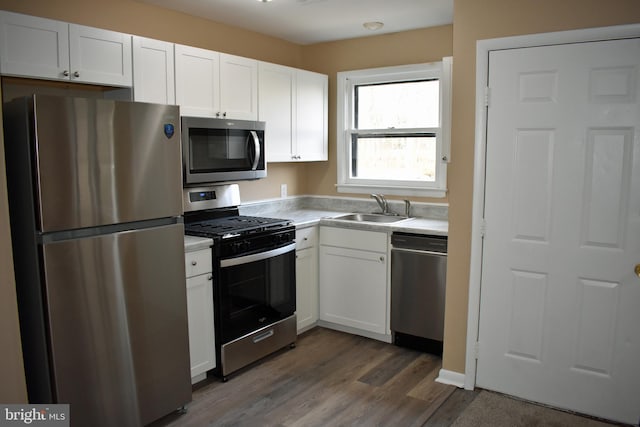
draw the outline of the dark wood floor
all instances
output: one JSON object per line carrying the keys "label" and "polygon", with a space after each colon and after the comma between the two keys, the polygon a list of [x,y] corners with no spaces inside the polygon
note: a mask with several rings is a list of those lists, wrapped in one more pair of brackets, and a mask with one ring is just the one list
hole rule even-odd
{"label": "dark wood floor", "polygon": [[475,397],[477,393],[434,382],[442,363],[439,357],[361,337],[321,328],[315,328],[299,337],[296,348],[283,350],[242,371],[231,375],[227,384],[212,377],[196,386],[188,412],[183,415],[172,414],[155,423],[154,426],[201,426],[205,425],[270,426],[382,425],[387,426],[448,426]]}

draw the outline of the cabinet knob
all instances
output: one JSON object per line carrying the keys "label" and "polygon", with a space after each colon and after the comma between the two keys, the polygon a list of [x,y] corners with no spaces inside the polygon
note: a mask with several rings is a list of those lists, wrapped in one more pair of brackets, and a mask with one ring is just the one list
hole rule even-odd
{"label": "cabinet knob", "polygon": [[194,266],[198,265],[197,264],[197,262],[198,261],[195,260],[191,261],[191,265]]}
{"label": "cabinet knob", "polygon": [[220,116],[220,112],[216,112],[216,117],[219,118]]}
{"label": "cabinet knob", "polygon": [[74,77],[76,78],[80,77],[80,73],[77,71],[76,70],[73,74]]}
{"label": "cabinet knob", "polygon": [[210,273],[207,277],[207,280],[212,281],[213,279],[213,277]]}
{"label": "cabinet knob", "polygon": [[223,112],[223,118],[226,118],[227,113],[225,112]]}
{"label": "cabinet knob", "polygon": [[308,237],[304,237],[303,239],[304,241],[308,241]]}
{"label": "cabinet knob", "polygon": [[62,73],[63,76],[68,77],[70,74],[68,70],[64,70]]}
{"label": "cabinet knob", "polygon": [[380,262],[384,262],[385,258],[384,256],[380,256],[380,259],[379,257]]}

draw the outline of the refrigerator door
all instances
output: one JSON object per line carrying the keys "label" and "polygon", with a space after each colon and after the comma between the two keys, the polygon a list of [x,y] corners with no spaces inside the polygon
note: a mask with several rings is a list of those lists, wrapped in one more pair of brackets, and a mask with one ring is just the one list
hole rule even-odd
{"label": "refrigerator door", "polygon": [[34,95],[33,100],[34,117],[32,144],[36,154],[36,184],[39,201],[39,231],[44,232],[67,230],[182,215],[181,193],[182,187],[179,108],[175,106],[107,100]]}
{"label": "refrigerator door", "polygon": [[48,321],[55,402],[70,403],[73,425],[136,426],[146,424],[175,410],[191,400],[191,395],[183,238],[184,229],[182,223],[166,226],[93,237],[47,243],[42,246],[47,299],[49,303]]}

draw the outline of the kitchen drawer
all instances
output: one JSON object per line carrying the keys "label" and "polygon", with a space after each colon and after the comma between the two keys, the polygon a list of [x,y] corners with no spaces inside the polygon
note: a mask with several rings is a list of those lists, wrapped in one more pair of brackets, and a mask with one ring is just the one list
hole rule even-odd
{"label": "kitchen drawer", "polygon": [[185,262],[186,276],[187,278],[213,271],[212,270],[212,266],[211,249],[198,250],[200,251],[189,252],[185,254]]}
{"label": "kitchen drawer", "polygon": [[296,234],[295,238],[296,242],[296,250],[300,250],[316,246],[317,244],[317,226],[313,226],[295,230]]}

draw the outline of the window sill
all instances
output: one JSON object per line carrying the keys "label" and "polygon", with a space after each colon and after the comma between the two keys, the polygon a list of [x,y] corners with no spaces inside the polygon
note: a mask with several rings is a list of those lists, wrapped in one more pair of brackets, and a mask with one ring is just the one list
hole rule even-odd
{"label": "window sill", "polygon": [[337,184],[336,188],[339,193],[354,193],[361,194],[382,193],[386,195],[409,196],[424,197],[443,198],[447,196],[447,189],[431,189],[412,187],[377,186],[353,184]]}

